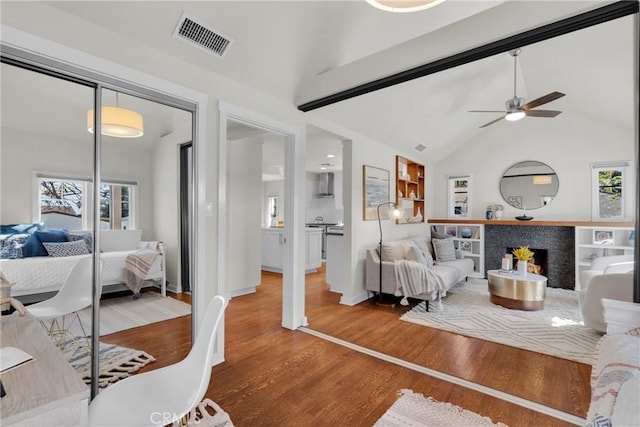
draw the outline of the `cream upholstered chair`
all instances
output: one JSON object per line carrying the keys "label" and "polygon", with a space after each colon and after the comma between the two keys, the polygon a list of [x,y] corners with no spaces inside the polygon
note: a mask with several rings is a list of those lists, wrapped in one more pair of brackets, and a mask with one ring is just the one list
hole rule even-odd
{"label": "cream upholstered chair", "polygon": [[590,280],[594,277],[601,274],[624,273],[634,270],[634,255],[615,255],[613,256],[606,256],[593,259],[589,268],[580,272],[579,276],[580,286],[582,290],[586,290],[588,288]]}
{"label": "cream upholstered chair", "polygon": [[129,377],[109,386],[98,394],[89,405],[89,426],[163,426],[172,423],[176,424],[187,414],[200,403],[208,387],[211,375],[211,369],[216,333],[226,306],[225,298],[217,295],[208,305],[194,343],[187,357],[175,364]]}
{"label": "cream upholstered chair", "polygon": [[40,321],[43,327],[59,348],[63,348],[65,343],[78,340],[76,336],[68,330],[77,320],[85,340],[77,342],[82,345],[90,346],[85,329],[78,314],[79,311],[92,305],[93,257],[87,257],[79,260],[70,270],[61,288],[56,295],[49,299],[26,307],[27,311],[36,319]]}
{"label": "cream upholstered chair", "polygon": [[615,300],[633,302],[633,272],[628,273],[621,273],[603,274],[592,277],[586,290],[579,293],[579,303],[585,326],[592,328],[601,333],[605,333],[607,328],[604,319],[604,313],[603,306],[601,301],[603,298]]}

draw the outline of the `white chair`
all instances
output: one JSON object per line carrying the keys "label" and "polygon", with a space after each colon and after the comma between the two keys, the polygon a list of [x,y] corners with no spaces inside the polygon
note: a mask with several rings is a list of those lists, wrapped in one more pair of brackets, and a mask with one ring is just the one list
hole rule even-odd
{"label": "white chair", "polygon": [[173,423],[177,424],[187,414],[200,403],[206,392],[211,376],[212,361],[216,332],[222,318],[226,305],[225,299],[217,295],[208,305],[193,345],[187,357],[175,364],[129,377],[109,386],[100,392],[89,405],[89,425],[93,427],[98,426],[162,426]]}
{"label": "white chair", "polygon": [[593,259],[589,268],[580,272],[579,276],[580,288],[585,291],[588,288],[590,280],[594,277],[602,274],[625,273],[634,270],[634,255],[614,255],[612,256],[606,256]]}
{"label": "white chair", "polygon": [[587,290],[579,293],[579,303],[585,327],[592,328],[601,333],[606,333],[607,327],[604,318],[604,311],[602,303],[603,298],[615,300],[633,302],[633,272],[621,273],[603,274],[592,277],[589,283]]}
{"label": "white chair", "polygon": [[[76,341],[80,345],[85,345],[90,349],[90,344],[84,327],[78,314],[79,311],[92,305],[92,291],[93,257],[79,259],[69,272],[61,288],[56,295],[49,299],[26,307],[27,311],[39,321],[58,347],[62,349],[67,342]],[[68,330],[76,320],[84,336],[84,341],[78,341],[77,337]],[[67,320],[67,316],[73,316],[71,320]]]}

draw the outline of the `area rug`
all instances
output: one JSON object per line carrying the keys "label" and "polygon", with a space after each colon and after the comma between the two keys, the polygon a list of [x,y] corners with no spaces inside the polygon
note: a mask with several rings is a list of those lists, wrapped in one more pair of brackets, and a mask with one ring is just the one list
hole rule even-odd
{"label": "area rug", "polygon": [[[111,344],[100,342],[99,359],[99,387],[103,388],[119,380],[127,377],[131,374],[150,363],[155,361],[154,357],[143,351],[118,346]],[[63,353],[71,365],[79,374],[85,383],[91,384],[91,359],[89,350],[83,346],[78,345],[80,339],[66,341],[63,349]]]}
{"label": "area rug", "polygon": [[454,286],[442,300],[442,311],[427,313],[425,303],[421,303],[402,316],[401,320],[519,348],[588,364],[592,363],[596,344],[601,337],[594,330],[584,326],[578,304],[577,294],[571,290],[552,288],[547,288],[544,309],[539,311],[525,311],[508,309],[490,302],[487,281],[480,278]]}
{"label": "area rug", "polygon": [[403,389],[400,393],[400,397],[375,424],[374,427],[396,427],[400,426],[407,427],[422,427],[426,426],[433,427],[471,427],[494,426],[507,427],[501,423],[494,424],[491,419],[447,402],[439,402],[430,397],[426,397],[411,390]]}
{"label": "area rug", "polygon": [[[143,292],[140,299],[134,300],[131,296],[103,299],[100,304],[100,336],[177,317],[191,314],[191,306],[184,302],[168,297],[163,297],[157,292]],[[86,328],[90,329],[91,321],[91,309],[87,308],[79,313],[81,321]],[[82,332],[76,322],[70,329],[74,335],[81,336]]]}

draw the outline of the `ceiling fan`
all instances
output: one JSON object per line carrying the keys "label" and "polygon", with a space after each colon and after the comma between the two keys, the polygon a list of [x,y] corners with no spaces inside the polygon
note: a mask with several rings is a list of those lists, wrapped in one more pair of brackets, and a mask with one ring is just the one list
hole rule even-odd
{"label": "ceiling fan", "polygon": [[535,117],[540,117],[553,118],[562,112],[554,110],[540,110],[535,108],[548,103],[566,95],[557,91],[552,92],[548,94],[533,100],[525,104],[523,98],[517,97],[516,92],[516,76],[517,58],[521,51],[520,49],[515,49],[508,52],[514,59],[514,96],[505,102],[506,111],[492,110],[472,110],[469,112],[479,112],[502,113],[504,115],[479,127],[482,128],[486,127],[503,119],[510,121],[518,121],[526,116]]}

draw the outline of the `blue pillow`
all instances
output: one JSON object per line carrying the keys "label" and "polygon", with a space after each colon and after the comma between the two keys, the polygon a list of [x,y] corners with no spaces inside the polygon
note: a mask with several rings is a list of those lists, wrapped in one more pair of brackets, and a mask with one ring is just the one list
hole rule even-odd
{"label": "blue pillow", "polygon": [[67,231],[63,229],[53,229],[49,230],[35,231],[24,244],[22,248],[22,254],[24,258],[38,256],[48,256],[48,254],[41,242],[67,242],[68,238]]}
{"label": "blue pillow", "polygon": [[32,234],[33,232],[43,230],[43,223],[27,223],[25,224],[16,224],[0,225],[0,234]]}
{"label": "blue pillow", "polygon": [[28,234],[13,234],[9,235],[5,235],[0,238],[0,259],[6,259],[23,258],[22,249],[25,243],[31,235]]}

